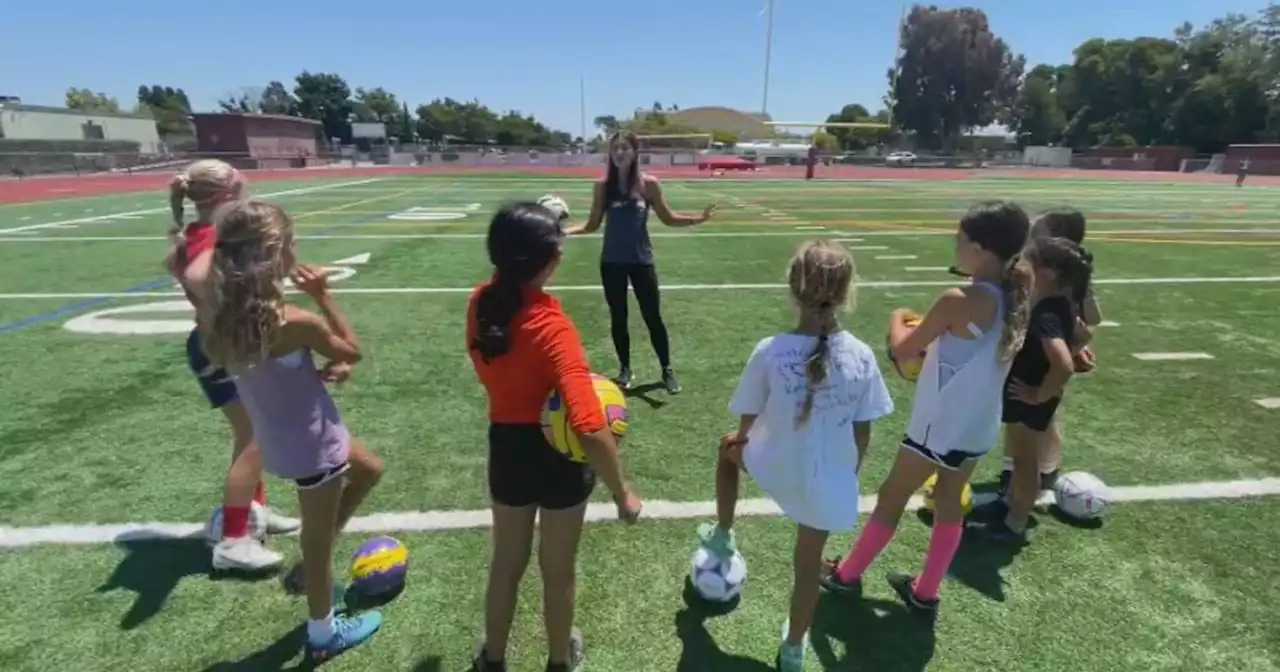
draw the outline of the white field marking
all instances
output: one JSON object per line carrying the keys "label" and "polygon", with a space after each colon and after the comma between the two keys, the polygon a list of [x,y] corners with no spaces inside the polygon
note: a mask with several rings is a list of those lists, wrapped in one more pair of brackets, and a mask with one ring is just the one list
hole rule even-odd
{"label": "white field marking", "polygon": [[908,266],[902,269],[909,272],[946,272],[951,269],[948,267],[932,267]]}
{"label": "white field marking", "polygon": [[[1185,277],[1096,279],[1094,285],[1116,285],[1261,284],[1280,283],[1280,276],[1260,277]],[[183,296],[182,292],[70,292],[48,293],[0,293],[0,300],[150,298],[159,297],[163,298]],[[432,287],[372,288],[332,288],[332,293],[372,295],[421,294],[470,294],[475,287]],[[663,291],[719,291],[788,289],[788,285],[781,283],[738,283],[734,284],[662,284]],[[956,280],[938,280],[918,281],[894,280],[872,281],[858,282],[859,288],[893,288],[953,286]],[[548,287],[548,291],[557,292],[585,291],[600,292],[600,285],[564,285]]]}
{"label": "white field marking", "polygon": [[[109,215],[94,216],[5,229],[0,229],[0,234],[12,233],[49,228],[71,224],[78,224],[100,222],[111,219],[162,213],[170,211],[166,208],[153,208]],[[258,196],[265,198],[305,194],[336,189],[380,181],[383,177],[332,184],[327,184],[262,194]],[[54,217],[61,216],[62,212],[53,213]]]}
{"label": "white field marking", "polygon": [[809,225],[802,225],[800,226],[796,226],[794,230],[801,231],[823,231],[827,230],[826,227],[821,226]]}
{"label": "white field marking", "polygon": [[369,262],[371,257],[371,253],[363,253],[354,256],[334,261],[333,265],[361,265]]}
{"label": "white field marking", "polygon": [[1101,321],[1097,326],[1101,328],[1112,328],[1121,326],[1119,322],[1109,321]]}
{"label": "white field marking", "polygon": [[1280,410],[1280,398],[1266,398],[1256,399],[1255,403],[1265,409],[1272,410]]}
{"label": "white field marking", "polygon": [[860,243],[864,242],[864,238],[836,238],[834,242],[843,243]]}
{"label": "white field marking", "polygon": [[[307,234],[299,235],[297,239],[332,240],[402,240],[425,239],[485,239],[486,233],[442,233],[417,233]],[[9,238],[0,236],[0,244],[8,242],[115,242],[162,241],[168,239],[163,236],[118,235],[114,236],[84,236]],[[694,233],[660,232],[649,233],[651,238],[749,237],[794,237],[802,234],[793,231],[707,231]],[[1280,234],[1280,230],[1245,229],[1241,230],[1218,230],[1145,229],[1133,230],[1099,231],[1098,234],[1108,233],[1120,235],[1155,234],[1222,233],[1255,233]],[[832,229],[833,233],[847,231],[861,237],[903,237],[908,238],[945,235],[954,235],[951,231],[915,230],[865,230]],[[102,222],[111,219],[141,219],[137,216],[127,217],[112,215],[103,217]],[[20,233],[33,234],[34,231],[0,230],[0,233]],[[594,240],[589,237],[573,237],[568,240]],[[343,226],[343,223],[325,226]]]}
{"label": "white field marking", "polygon": [[1132,356],[1137,359],[1143,361],[1179,361],[1202,360],[1211,360],[1215,357],[1209,353],[1197,352],[1153,352],[1151,353],[1133,353]]}
{"label": "white field marking", "polygon": [[850,245],[845,248],[852,251],[862,251],[885,250],[891,249],[887,246],[875,245]]}
{"label": "white field marking", "polygon": [[878,255],[874,257],[877,260],[913,260],[917,259],[917,255]]}
{"label": "white field marking", "polygon": [[19,218],[19,221],[27,221],[33,218],[30,216],[24,216]]}
{"label": "white field marking", "polygon": [[[59,525],[24,527],[0,527],[0,548],[16,548],[47,544],[78,545],[191,537],[203,534],[204,523],[154,523]],[[1113,502],[1224,500],[1280,495],[1280,478],[1262,478],[1252,480],[1118,487],[1110,488]],[[473,510],[395,512],[377,513],[353,518],[346,531],[360,533],[424,532],[485,528],[491,525],[490,509]],[[715,501],[679,502],[651,500],[644,503],[642,518],[648,520],[674,520],[707,518],[715,515]],[[774,517],[783,515],[771,499],[758,498],[740,500],[736,511],[740,516]],[[611,522],[616,520],[616,508],[611,504],[593,503],[588,506],[586,517],[587,522]],[[859,510],[865,514],[875,508],[876,496],[860,497]],[[910,500],[906,509],[914,511],[922,507],[923,499],[917,495]],[[1052,492],[1043,492],[1037,503],[1046,506],[1054,501]]]}

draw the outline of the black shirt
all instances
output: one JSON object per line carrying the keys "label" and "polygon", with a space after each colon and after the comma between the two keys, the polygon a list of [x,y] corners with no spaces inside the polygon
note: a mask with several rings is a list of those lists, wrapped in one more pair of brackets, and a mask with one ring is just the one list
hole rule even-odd
{"label": "black shirt", "polygon": [[1015,357],[1010,369],[1009,378],[1015,378],[1030,386],[1037,386],[1042,383],[1050,367],[1043,343],[1047,339],[1060,338],[1069,344],[1073,342],[1075,321],[1070,302],[1066,297],[1055,296],[1042,299],[1033,307],[1029,319],[1027,336],[1022,347]]}

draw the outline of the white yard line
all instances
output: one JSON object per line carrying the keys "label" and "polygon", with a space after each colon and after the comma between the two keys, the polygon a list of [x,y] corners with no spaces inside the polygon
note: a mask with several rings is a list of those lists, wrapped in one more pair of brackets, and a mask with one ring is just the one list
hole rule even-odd
{"label": "white yard line", "polygon": [[1137,359],[1143,361],[1181,361],[1204,360],[1211,360],[1215,357],[1209,353],[1197,352],[1151,352],[1149,353],[1133,353],[1132,356]]}
{"label": "white yard line", "polygon": [[[156,523],[53,525],[27,527],[0,527],[0,548],[14,548],[45,544],[76,545],[188,537],[202,534],[203,523]],[[1280,477],[1248,480],[1120,487],[1111,488],[1112,501],[1120,502],[1165,501],[1187,501],[1213,499],[1242,499],[1280,494]],[[448,530],[486,528],[492,523],[489,509],[471,510],[398,512],[377,513],[354,518],[346,529],[356,533],[429,532]],[[715,515],[715,501],[679,502],[652,500],[644,503],[643,518],[649,520],[674,520],[708,518]],[[736,508],[739,516],[779,516],[782,512],[771,499],[742,499]],[[611,504],[591,503],[586,514],[588,522],[608,522],[616,519],[616,508]],[[860,511],[867,515],[875,506],[876,496],[863,496],[860,500]],[[908,505],[909,511],[921,507],[922,499],[917,496]],[[1041,504],[1052,503],[1052,493],[1045,492],[1040,499]]]}
{"label": "white yard line", "polygon": [[[164,213],[170,211],[166,208],[152,208],[128,212],[71,219],[39,224],[4,229],[0,229],[0,234],[20,233],[25,231],[45,229],[78,224],[101,222],[113,219],[144,215]],[[306,194],[337,189],[381,181],[383,177],[340,183],[332,183],[268,193],[259,194],[260,197],[267,198]],[[53,213],[56,217],[62,213]]]}
{"label": "white yard line", "polygon": [[[1258,277],[1180,277],[1148,278],[1105,278],[1094,280],[1095,285],[1232,284],[1261,284],[1280,283],[1280,276],[1262,276]],[[0,300],[147,298],[152,297],[182,297],[183,293],[174,291],[154,291],[150,292],[65,292],[43,293],[0,293]],[[338,294],[388,295],[403,294],[470,294],[475,287],[399,287],[369,288],[335,287],[331,291]],[[786,289],[789,285],[782,283],[742,283],[738,284],[662,284],[663,291],[717,291]],[[883,281],[859,281],[858,288],[938,287],[954,285],[956,280],[907,281],[887,280]],[[586,291],[601,291],[600,285],[562,285],[547,288],[553,292]]]}

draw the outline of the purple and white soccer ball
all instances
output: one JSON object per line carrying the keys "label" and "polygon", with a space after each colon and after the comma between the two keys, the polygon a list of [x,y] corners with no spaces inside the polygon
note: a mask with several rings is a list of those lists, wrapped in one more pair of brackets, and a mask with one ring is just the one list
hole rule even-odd
{"label": "purple and white soccer ball", "polygon": [[1054,487],[1055,502],[1059,509],[1071,517],[1083,521],[1098,519],[1105,515],[1113,499],[1113,495],[1109,487],[1098,477],[1087,472],[1077,471],[1061,475]]}
{"label": "purple and white soccer ball", "polygon": [[697,593],[703,598],[712,602],[723,603],[731,601],[740,594],[747,580],[747,565],[743,556],[736,551],[729,559],[722,559],[700,546],[695,551],[691,559],[690,580]]}

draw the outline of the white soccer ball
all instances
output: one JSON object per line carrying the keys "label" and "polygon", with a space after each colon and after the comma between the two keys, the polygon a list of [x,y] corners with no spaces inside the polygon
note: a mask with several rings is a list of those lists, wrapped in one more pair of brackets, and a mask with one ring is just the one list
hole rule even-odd
{"label": "white soccer ball", "polygon": [[1106,512],[1112,500],[1110,488],[1099,478],[1087,472],[1077,471],[1061,475],[1054,488],[1055,500],[1059,509],[1069,516],[1081,520],[1090,520],[1101,518]]}
{"label": "white soccer ball", "polygon": [[699,547],[694,553],[691,560],[690,581],[699,595],[709,601],[721,603],[729,602],[739,595],[747,580],[747,566],[743,556],[736,552],[728,560],[723,560],[703,547]]}
{"label": "white soccer ball", "polygon": [[[214,545],[221,541],[223,536],[223,510],[220,506],[214,508],[205,527],[204,534],[206,542],[210,545]],[[267,535],[265,510],[258,506],[252,506],[250,510],[249,523],[249,533],[251,537],[260,540],[265,539]]]}
{"label": "white soccer ball", "polygon": [[567,219],[572,215],[566,202],[558,196],[554,195],[546,195],[538,199],[537,203],[542,206],[550,210],[560,219]]}

